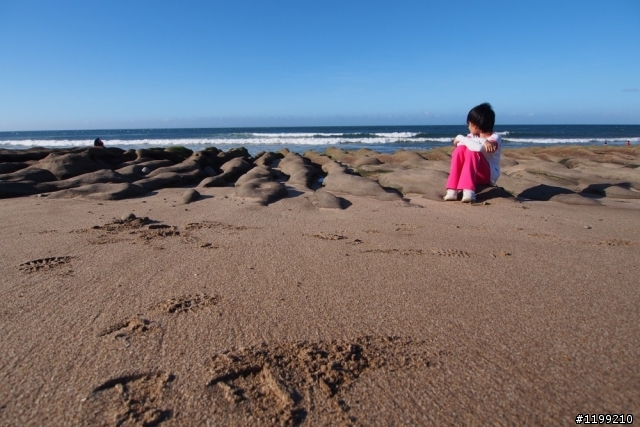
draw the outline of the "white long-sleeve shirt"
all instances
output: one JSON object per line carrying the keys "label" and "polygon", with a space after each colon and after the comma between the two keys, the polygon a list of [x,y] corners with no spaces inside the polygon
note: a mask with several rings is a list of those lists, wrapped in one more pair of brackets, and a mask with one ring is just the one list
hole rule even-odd
{"label": "white long-sleeve shirt", "polygon": [[[481,152],[490,165],[490,180],[492,185],[496,185],[495,184],[500,175],[500,165],[501,147],[502,143],[500,134],[494,133],[488,138],[483,138],[470,134],[466,137],[459,135],[455,138],[458,140],[458,145],[464,145],[470,150],[476,152]],[[489,153],[486,150],[483,144],[486,141],[494,142],[497,146],[496,151]]]}

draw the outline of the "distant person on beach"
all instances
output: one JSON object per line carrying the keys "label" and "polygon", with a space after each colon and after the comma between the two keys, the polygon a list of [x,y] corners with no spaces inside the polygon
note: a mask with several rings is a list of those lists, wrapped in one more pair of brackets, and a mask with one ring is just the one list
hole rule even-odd
{"label": "distant person on beach", "polygon": [[629,146],[631,145],[629,139],[627,142],[626,140],[626,145]]}
{"label": "distant person on beach", "polygon": [[103,142],[100,138],[96,138],[94,142],[94,147],[104,147],[104,143]]}
{"label": "distant person on beach", "polygon": [[453,141],[455,148],[452,153],[450,172],[446,187],[447,191],[444,197],[444,201],[456,201],[460,190],[462,190],[462,203],[474,202],[476,198],[476,185],[494,185],[500,174],[501,136],[493,131],[495,120],[495,113],[489,103],[483,103],[470,110],[467,117],[467,122],[470,133],[466,137],[458,134]]}

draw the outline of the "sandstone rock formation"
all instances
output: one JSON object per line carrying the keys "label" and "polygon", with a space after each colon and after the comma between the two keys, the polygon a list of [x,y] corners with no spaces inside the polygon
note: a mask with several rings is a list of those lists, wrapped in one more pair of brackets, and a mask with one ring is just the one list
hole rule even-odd
{"label": "sandstone rock formation", "polygon": [[[127,150],[111,147],[90,147],[61,149],[0,150],[0,198],[20,197],[46,193],[55,198],[77,197],[101,200],[113,200],[140,196],[165,187],[197,187],[235,186],[237,196],[267,205],[282,198],[304,194],[318,208],[343,209],[349,202],[340,196],[364,196],[386,201],[404,201],[403,196],[416,195],[435,200],[441,200],[448,174],[451,147],[420,151],[400,150],[391,154],[365,149],[346,151],[337,147],[328,147],[323,154],[309,150],[302,155],[283,149],[278,152],[263,152],[253,158],[245,148],[235,148],[224,152],[212,147],[196,152],[180,147]],[[479,188],[478,201],[499,197],[554,201],[571,204],[593,205],[603,198],[640,199],[640,146],[607,147],[562,147],[503,149],[502,172],[497,187]],[[184,203],[188,203],[199,198],[199,191],[185,193]]]}

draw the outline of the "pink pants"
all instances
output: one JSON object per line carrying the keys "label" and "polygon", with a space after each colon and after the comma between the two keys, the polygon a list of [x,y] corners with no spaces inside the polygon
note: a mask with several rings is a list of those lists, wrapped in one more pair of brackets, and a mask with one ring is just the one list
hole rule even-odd
{"label": "pink pants", "polygon": [[490,184],[490,167],[488,162],[482,153],[472,151],[463,145],[459,145],[452,151],[450,172],[446,186],[447,189],[467,190],[474,190],[477,184]]}

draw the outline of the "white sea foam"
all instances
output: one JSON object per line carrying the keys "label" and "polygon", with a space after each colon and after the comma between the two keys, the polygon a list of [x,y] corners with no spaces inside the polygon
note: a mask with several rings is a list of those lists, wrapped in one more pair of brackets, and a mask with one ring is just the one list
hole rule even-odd
{"label": "white sea foam", "polygon": [[79,147],[92,146],[94,139],[90,140],[0,140],[0,146],[6,146],[19,148],[40,147]]}
{"label": "white sea foam", "polygon": [[408,138],[412,138],[419,134],[418,133],[410,132],[393,132],[391,133],[376,133],[375,135],[380,137],[397,138],[403,139]]}
{"label": "white sea foam", "polygon": [[[361,133],[252,133],[253,137],[264,138],[311,138],[313,137],[318,138],[341,137],[349,138],[352,135],[357,138],[374,138],[378,137],[385,138],[403,138],[403,139],[416,137],[415,136],[419,134],[415,132],[402,132],[380,133],[372,133],[365,132]],[[363,137],[362,135],[368,135],[367,137]]]}
{"label": "white sea foam", "polygon": [[521,144],[597,144],[604,144],[604,142],[619,143],[626,141],[635,142],[640,142],[640,137],[635,137],[633,138],[614,138],[616,139],[608,138],[503,138],[507,142],[511,142]]}
{"label": "white sea foam", "polygon": [[251,133],[252,136],[260,138],[308,138],[317,136],[321,137],[342,136],[342,133]]}
{"label": "white sea foam", "polygon": [[[212,138],[141,139],[112,139],[102,138],[106,146],[129,148],[184,146],[196,149],[209,146],[286,146],[290,145],[315,146],[347,144],[356,145],[379,145],[403,143],[413,145],[446,145],[452,142],[452,137],[427,137],[411,132],[392,132],[390,133],[361,134],[317,133],[280,133],[276,134],[260,133],[227,134]],[[565,144],[584,144],[603,145],[605,141],[611,144],[624,144],[627,140],[635,145],[640,143],[640,137],[614,138],[510,138],[507,132],[502,132],[503,140],[506,145]],[[71,147],[89,147],[93,145],[93,139],[26,139],[24,140],[0,140],[0,147],[22,149],[33,147],[50,147],[54,148]]]}
{"label": "white sea foam", "polygon": [[[204,146],[233,145],[326,145],[349,144],[391,144],[399,142],[421,143],[438,142],[450,142],[451,138],[410,138],[400,133],[394,134],[378,134],[374,137],[366,137],[343,135],[318,138],[313,134],[270,134],[260,137],[236,138],[196,138],[174,139],[138,139],[126,140],[101,138],[106,146],[129,147]],[[93,145],[93,140],[10,140],[0,141],[0,145],[18,148],[41,147],[84,147]]]}

